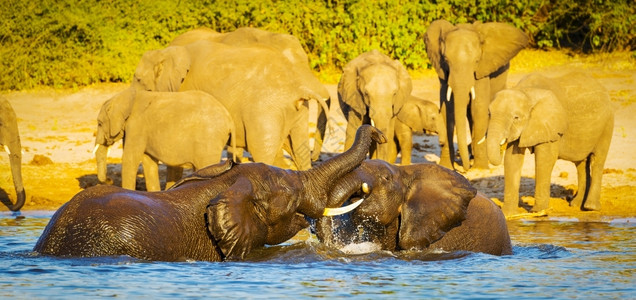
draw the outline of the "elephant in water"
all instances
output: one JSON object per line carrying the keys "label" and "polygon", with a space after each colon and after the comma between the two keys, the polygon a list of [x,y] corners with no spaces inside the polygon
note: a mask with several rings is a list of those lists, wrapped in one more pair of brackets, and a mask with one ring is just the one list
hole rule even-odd
{"label": "elephant in water", "polygon": [[500,91],[490,105],[490,120],[487,137],[488,154],[491,164],[500,165],[502,158],[501,147],[505,147],[504,166],[504,212],[507,216],[516,214],[519,202],[519,189],[524,155],[527,149],[535,154],[535,204],[532,210],[538,212],[549,208],[551,174],[557,158],[574,162],[577,169],[578,189],[571,205],[579,207],[584,210],[601,210],[600,198],[603,171],[612,138],[614,125],[614,113],[608,91],[591,76],[576,72],[554,78],[550,78],[537,74],[528,75],[513,88]]}
{"label": "elephant in water", "polygon": [[25,203],[26,197],[26,193],[23,185],[21,164],[22,162],[22,151],[16,115],[11,105],[6,98],[0,96],[0,146],[3,146],[5,151],[8,153],[12,176],[17,199],[16,199],[15,203],[4,203],[12,211],[19,211]]}
{"label": "elephant in water", "polygon": [[441,150],[440,165],[454,169],[454,155],[453,134],[456,128],[458,148],[464,170],[471,168],[468,146],[471,137],[475,168],[489,168],[485,144],[473,141],[481,141],[485,135],[488,124],[488,106],[496,92],[505,88],[510,60],[528,44],[528,35],[511,25],[503,23],[480,23],[454,25],[444,20],[438,20],[431,23],[425,35],[427,54],[438,75],[440,82],[440,107],[446,126],[440,129],[440,136],[445,135]]}
{"label": "elephant in water", "polygon": [[[201,91],[173,92],[156,92],[138,91],[133,88],[128,88],[105,102],[100,111],[97,119],[98,125],[95,151],[98,169],[98,179],[104,183],[106,179],[106,160],[107,148],[120,139],[125,138],[122,159],[122,188],[135,190],[138,165],[143,164],[147,191],[160,191],[158,174],[158,160],[171,167],[192,166],[195,170],[219,162],[222,158],[222,151],[228,143],[235,148],[235,135],[234,122],[225,107],[211,95]],[[179,179],[169,177],[166,181],[168,185]]]}
{"label": "elephant in water", "polygon": [[192,260],[219,261],[245,258],[254,248],[280,243],[292,237],[300,230],[309,225],[305,217],[318,218],[325,214],[339,213],[326,209],[328,192],[337,181],[358,166],[366,157],[369,149],[374,142],[385,143],[387,138],[378,130],[370,126],[364,126],[359,129],[353,148],[306,171],[295,171],[282,169],[260,163],[235,164],[230,161],[201,169],[177,183],[168,191],[154,192],[133,191],[106,185],[91,187],[77,194],[54,214],[33,249],[42,255],[83,257],[126,255],[140,259],[170,261]]}
{"label": "elephant in water", "polygon": [[386,134],[390,142],[385,145],[379,145],[372,157],[392,162],[396,161],[392,151],[395,147],[394,136],[396,115],[410,96],[412,89],[412,82],[409,74],[399,61],[394,60],[377,50],[373,50],[360,55],[348,63],[343,69],[343,74],[338,84],[338,94],[340,106],[347,120],[347,124],[344,149],[348,149],[351,145],[357,128],[363,124],[371,124]]}
{"label": "elephant in water", "polygon": [[439,165],[429,163],[404,166],[397,166],[381,160],[366,160],[360,166],[337,182],[333,188],[327,206],[336,207],[349,202],[360,205],[353,211],[342,217],[323,217],[316,222],[316,234],[320,240],[333,247],[342,248],[351,243],[372,242],[379,245],[383,250],[432,250],[481,252],[496,255],[512,254],[512,248],[505,218],[499,207],[473,187],[466,178],[455,172]]}

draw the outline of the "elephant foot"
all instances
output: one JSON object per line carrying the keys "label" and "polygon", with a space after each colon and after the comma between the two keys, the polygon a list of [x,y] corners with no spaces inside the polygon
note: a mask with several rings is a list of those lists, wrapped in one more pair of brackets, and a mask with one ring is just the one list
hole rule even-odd
{"label": "elephant foot", "polygon": [[505,217],[513,216],[519,214],[519,212],[518,205],[512,205],[514,204],[507,205],[505,202],[502,209]]}
{"label": "elephant foot", "polygon": [[581,208],[581,210],[586,211],[600,211],[601,207],[599,201],[591,201],[587,200]]}
{"label": "elephant foot", "polygon": [[547,201],[537,201],[535,205],[532,207],[531,212],[540,212],[545,211],[549,209],[549,202]]}
{"label": "elephant foot", "polygon": [[572,207],[582,208],[583,199],[582,195],[581,195],[577,193],[573,199],[569,202],[569,206]]}
{"label": "elephant foot", "polygon": [[487,160],[474,160],[473,167],[473,168],[480,169],[489,169],[489,164]]}

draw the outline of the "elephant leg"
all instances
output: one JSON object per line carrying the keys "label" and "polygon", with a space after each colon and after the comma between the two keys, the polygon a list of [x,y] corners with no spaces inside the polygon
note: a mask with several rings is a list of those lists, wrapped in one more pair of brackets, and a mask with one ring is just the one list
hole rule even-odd
{"label": "elephant leg", "polygon": [[453,164],[451,159],[450,148],[449,144],[453,142],[452,136],[450,137],[447,136],[448,129],[447,128],[448,121],[447,118],[447,106],[444,100],[441,103],[441,115],[443,119],[443,125],[439,131],[438,136],[440,140],[440,158],[439,165],[453,170]]}
{"label": "elephant leg", "polygon": [[122,181],[122,187],[126,189],[132,190],[136,190],[136,179],[138,167],[142,159],[135,157],[138,155],[133,155],[130,150],[126,151],[128,147],[124,146],[124,149],[122,157],[122,169],[121,173]]}
{"label": "elephant leg", "polygon": [[590,164],[589,171],[590,173],[589,191],[583,204],[582,210],[592,210],[596,211],[601,209],[600,197],[602,185],[602,179],[604,166],[610,146],[611,140],[613,134],[614,120],[613,115],[608,122],[600,140],[590,158]]}
{"label": "elephant leg", "polygon": [[142,164],[147,191],[161,191],[160,184],[158,173],[158,163],[153,158],[146,154],[142,155]]}
{"label": "elephant leg", "polygon": [[535,196],[535,204],[532,209],[533,212],[538,212],[549,208],[551,176],[552,171],[558,157],[558,144],[556,143],[548,142],[535,146]]}
{"label": "elephant leg", "polygon": [[[403,123],[398,120],[395,123],[395,135],[398,142],[401,153],[402,153],[401,162],[402,165],[411,165],[412,147],[413,143],[412,142],[412,131],[410,127]],[[395,150],[395,157],[397,154],[397,149],[398,145],[396,145]]]}
{"label": "elephant leg", "polygon": [[574,197],[570,202],[570,206],[581,208],[582,206],[583,200],[588,191],[587,192],[588,174],[588,159],[586,159],[581,161],[575,162],[575,164],[577,171],[577,181],[578,189]]}
{"label": "elephant leg", "polygon": [[506,216],[511,216],[517,214],[517,210],[519,205],[519,191],[521,176],[521,172],[526,148],[521,148],[517,147],[518,141],[511,143],[506,150],[504,158],[504,198],[503,211]]}
{"label": "elephant leg", "polygon": [[490,83],[488,79],[476,80],[475,89],[475,99],[472,100],[471,105],[471,113],[473,122],[472,139],[472,146],[474,158],[473,163],[473,167],[483,169],[489,169],[486,145],[483,139],[485,137],[488,125],[489,114],[488,109],[490,102]]}
{"label": "elephant leg", "polygon": [[179,180],[180,180],[183,174],[183,167],[177,166],[167,166],[166,173],[166,182],[165,189],[167,189],[173,185]]}

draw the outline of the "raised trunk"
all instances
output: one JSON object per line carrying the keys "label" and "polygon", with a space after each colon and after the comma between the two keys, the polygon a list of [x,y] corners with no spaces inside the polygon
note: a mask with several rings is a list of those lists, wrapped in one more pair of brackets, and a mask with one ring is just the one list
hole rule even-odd
{"label": "raised trunk", "polygon": [[359,166],[366,157],[371,146],[374,142],[379,143],[386,143],[387,139],[379,130],[372,126],[366,125],[362,125],[357,131],[353,146],[343,153],[334,157],[307,171],[300,172],[300,176],[306,191],[305,201],[299,205],[298,211],[312,218],[317,218],[321,217],[326,206],[328,198],[327,191],[329,191],[336,181]]}
{"label": "raised trunk", "polygon": [[17,198],[15,204],[8,206],[11,211],[17,211],[21,209],[25,202],[26,198],[25,191],[23,185],[22,177],[21,172],[21,148],[18,144],[18,146],[11,150],[14,152],[9,155],[10,159],[10,163],[12,172],[13,181],[16,192]]}

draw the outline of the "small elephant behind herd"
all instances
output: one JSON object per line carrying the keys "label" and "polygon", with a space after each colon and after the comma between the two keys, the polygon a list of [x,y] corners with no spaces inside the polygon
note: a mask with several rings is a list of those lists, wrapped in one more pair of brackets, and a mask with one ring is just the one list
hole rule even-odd
{"label": "small elephant behind herd", "polygon": [[[80,256],[125,255],[154,260],[202,259],[214,261],[245,258],[255,247],[283,242],[309,225],[307,219],[316,220],[316,235],[327,244],[340,247],[361,240],[359,229],[364,228],[366,238],[389,250],[435,248],[484,252],[499,255],[512,253],[504,216],[516,214],[524,152],[534,152],[537,173],[534,211],[548,210],[551,173],[557,158],[574,162],[578,172],[578,190],[571,204],[586,210],[599,210],[602,173],[613,131],[613,115],[608,92],[590,76],[578,73],[552,78],[532,73],[513,87],[505,87],[511,59],[528,44],[528,36],[511,25],[500,23],[451,24],[441,19],[432,23],[425,34],[427,54],[440,79],[439,104],[412,96],[412,80],[402,64],[377,50],[362,53],[345,66],[337,88],[339,105],[346,119],[345,152],[317,164],[325,137],[331,101],[329,94],[310,69],[307,54],[294,36],[245,27],[223,34],[202,27],[180,35],[165,48],[146,52],[137,66],[131,86],[104,103],[98,115],[95,153],[99,180],[106,183],[106,148],[123,139],[122,188],[104,185],[83,190],[56,212],[34,249],[42,254]],[[504,162],[504,204],[503,211],[453,169],[485,168]],[[412,132],[438,133],[441,149],[440,164],[411,164]],[[19,153],[19,135],[11,130],[9,108],[0,113],[0,144],[11,146],[18,140],[10,153]],[[168,165],[167,190],[159,193],[158,162]],[[141,162],[148,192],[129,191],[135,189],[136,171]],[[23,190],[19,167],[12,168],[16,191]],[[332,218],[346,203],[352,212],[341,218]],[[184,165],[194,168],[194,174],[181,178]],[[125,236],[101,231],[106,229],[131,233]],[[19,210],[25,199],[18,200],[11,210]],[[455,162],[455,134],[460,161]],[[238,163],[247,161],[243,151],[250,153],[252,163]],[[232,156],[223,162],[223,149]],[[401,151],[401,167],[394,164]],[[368,154],[377,160],[365,160]]]}

